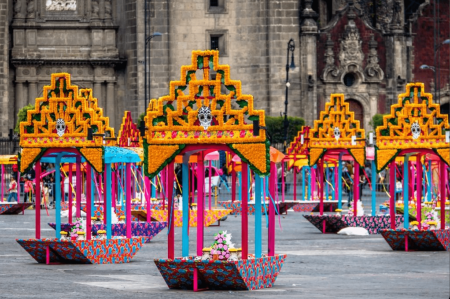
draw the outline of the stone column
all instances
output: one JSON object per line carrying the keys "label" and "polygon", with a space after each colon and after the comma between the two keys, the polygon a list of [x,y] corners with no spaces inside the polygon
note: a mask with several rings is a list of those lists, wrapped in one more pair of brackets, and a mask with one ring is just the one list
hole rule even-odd
{"label": "stone column", "polygon": [[35,103],[35,100],[37,96],[37,82],[33,81],[35,82],[29,82],[28,102],[29,103]]}
{"label": "stone column", "polygon": [[16,81],[15,88],[15,104],[16,102],[15,109],[15,114],[14,112],[15,116],[24,105],[25,107],[25,104],[23,98],[23,91],[24,85],[23,87],[23,82]]}
{"label": "stone column", "polygon": [[115,82],[113,81],[109,81],[107,82],[106,91],[106,98],[105,102],[106,108],[106,114],[109,118],[109,123],[111,127],[115,127],[115,99],[114,94],[115,86]]}
{"label": "stone column", "polygon": [[102,102],[103,104],[102,91],[102,83],[98,81],[95,81],[94,84],[93,97],[97,98],[98,100],[98,107],[103,107]]}
{"label": "stone column", "polygon": [[301,55],[300,64],[300,69],[302,88],[301,96],[302,102],[302,114],[305,119],[306,125],[312,126],[317,114],[317,61],[316,52],[317,36],[317,25],[313,18],[317,14],[311,9],[312,0],[305,0],[305,8],[302,12],[302,17],[303,21],[301,26],[300,43],[300,51]]}

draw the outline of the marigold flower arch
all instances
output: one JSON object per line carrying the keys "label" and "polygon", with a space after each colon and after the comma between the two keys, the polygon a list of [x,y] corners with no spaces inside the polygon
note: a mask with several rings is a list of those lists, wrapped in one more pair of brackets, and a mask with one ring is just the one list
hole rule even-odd
{"label": "marigold flower arch", "polygon": [[[257,121],[261,127],[265,126],[264,110],[253,110],[253,96],[241,94],[241,81],[230,80],[230,67],[226,65],[219,65],[219,51],[193,51],[191,65],[181,67],[181,77],[179,81],[170,81],[170,95],[151,101],[144,118],[147,130],[144,139],[145,173],[152,179],[163,167],[169,163],[188,145],[226,145],[254,170],[257,174],[264,175],[269,174],[270,166],[269,144],[267,140],[265,131],[261,130],[259,134],[253,134],[253,124],[246,123],[245,116],[250,121]],[[198,123],[198,110],[202,107],[210,107],[212,119],[210,126],[206,129]],[[232,101],[236,103],[239,109],[233,109]],[[197,79],[197,74],[203,72],[201,80]],[[226,89],[229,93],[221,93]],[[188,93],[184,94],[186,88]]]}
{"label": "marigold flower arch", "polygon": [[353,157],[359,165],[364,165],[365,161],[365,130],[360,128],[360,122],[354,119],[354,113],[349,108],[349,103],[344,101],[344,94],[331,94],[330,101],[326,103],[324,111],[321,111],[319,120],[315,120],[313,129],[309,133],[309,162],[310,166],[315,165],[322,156],[328,151],[347,150]]}
{"label": "marigold flower arch", "polygon": [[[109,126],[109,118],[103,115],[103,110],[97,106],[97,99],[93,97],[91,89],[78,89],[78,86],[71,84],[69,73],[56,73],[51,75],[51,85],[43,87],[43,96],[35,99],[35,108],[27,112],[27,120],[20,123],[20,145],[22,149],[20,155],[20,171],[24,172],[50,148],[71,148],[75,147],[94,168],[98,172],[103,172],[103,145],[114,145],[114,129]],[[61,137],[57,131],[57,120],[64,120],[64,129]],[[92,140],[88,140],[88,131],[90,127],[94,135]],[[108,133],[111,138],[103,140],[103,134]]]}
{"label": "marigold flower arch", "polygon": [[440,113],[440,105],[433,103],[432,95],[425,92],[424,83],[407,83],[405,93],[399,95],[398,99],[398,103],[391,106],[391,113],[383,117],[383,125],[377,128],[376,133],[376,159],[378,172],[385,168],[401,151],[406,149],[429,150],[433,150],[446,164],[450,165],[450,147],[445,138],[445,131],[450,129],[448,116]]}

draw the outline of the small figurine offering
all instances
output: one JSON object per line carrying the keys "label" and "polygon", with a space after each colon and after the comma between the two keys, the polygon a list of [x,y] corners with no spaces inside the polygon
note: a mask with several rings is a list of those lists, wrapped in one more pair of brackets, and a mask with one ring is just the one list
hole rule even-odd
{"label": "small figurine offering", "polygon": [[237,253],[238,259],[242,259],[242,248],[237,248]]}
{"label": "small figurine offering", "polygon": [[106,231],[104,230],[99,230],[97,231],[97,235],[96,239],[99,240],[105,240],[106,238]]}
{"label": "small figurine offering", "polygon": [[410,221],[410,226],[412,230],[418,230],[418,223],[419,225],[418,221],[412,221],[411,223]]}
{"label": "small figurine offering", "polygon": [[335,212],[336,212],[336,216],[341,216],[342,209],[336,209]]}
{"label": "small figurine offering", "polygon": [[126,217],[124,216],[120,216],[119,218],[119,222],[117,223],[125,223],[125,221]]}
{"label": "small figurine offering", "polygon": [[191,205],[191,209],[194,211],[198,210],[197,209],[197,204],[196,203],[192,203]]}
{"label": "small figurine offering", "polygon": [[204,247],[202,251],[203,253],[201,260],[206,261],[204,260],[209,260],[210,258],[211,248],[209,247],[205,248]]}
{"label": "small figurine offering", "polygon": [[436,230],[437,228],[437,222],[435,221],[429,221],[427,224],[429,225],[429,229],[432,230]]}
{"label": "small figurine offering", "polygon": [[61,236],[60,241],[69,241],[68,237],[68,233],[66,231],[62,231],[60,232]]}
{"label": "small figurine offering", "polygon": [[230,257],[229,256],[228,261],[238,261],[238,256],[237,249],[233,248],[231,248],[229,249]]}
{"label": "small figurine offering", "polygon": [[85,240],[85,232],[81,231],[78,231],[77,234],[77,241]]}

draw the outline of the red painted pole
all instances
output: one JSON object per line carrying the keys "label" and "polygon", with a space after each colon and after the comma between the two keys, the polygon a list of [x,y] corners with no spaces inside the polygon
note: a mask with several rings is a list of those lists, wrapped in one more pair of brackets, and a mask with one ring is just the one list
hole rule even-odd
{"label": "red painted pole", "polygon": [[395,159],[392,163],[391,161],[389,168],[390,168],[390,205],[389,203],[390,213],[391,229],[396,229],[395,208],[395,191],[396,185],[395,187],[396,173],[396,168]]}
{"label": "red painted pole", "polygon": [[248,167],[246,163],[242,162],[241,167],[242,165],[242,184],[241,188],[242,200],[241,204],[242,210],[241,216],[242,224],[241,222],[242,242],[242,259],[247,259],[248,255],[248,191],[247,193],[248,187]]}
{"label": "red painted pole", "polygon": [[91,181],[92,183],[92,178],[91,173],[92,175],[91,167],[89,163],[86,163],[86,236],[87,240],[91,240],[91,212],[92,214],[91,207],[91,201],[93,200],[91,196],[92,194],[91,189],[92,191],[92,186]]}
{"label": "red painted pole", "polygon": [[69,180],[68,196],[69,204],[68,209],[69,213],[68,218],[68,222],[71,223],[72,223],[73,219],[72,220],[73,206],[73,199],[72,184],[72,177],[73,173],[72,168],[72,163],[69,163],[69,169],[68,182]]}
{"label": "red painted pole", "polygon": [[35,164],[35,180],[36,184],[35,193],[35,211],[36,215],[35,219],[36,223],[36,239],[40,239],[41,230],[40,217],[40,213],[41,193],[40,182],[41,182],[40,178],[41,172],[41,165],[39,160]]}
{"label": "red painted pole", "polygon": [[[270,196],[269,195],[269,200],[268,209],[269,217],[268,240],[268,256],[274,256],[275,252],[275,209],[274,204],[270,198]],[[269,191],[272,196],[272,198],[275,198],[275,187],[277,178],[277,174],[276,167],[275,163],[271,162],[270,165],[269,189]]]}
{"label": "red painted pole", "polygon": [[173,194],[174,171],[174,160],[168,164],[167,169],[167,181],[168,183],[166,187],[166,191],[168,202],[168,217],[167,221],[169,222],[170,228],[168,236],[168,259],[174,259],[175,253],[174,254],[175,248],[174,240],[175,242],[174,233],[174,218],[173,199],[174,201]]}
{"label": "red painted pole", "polygon": [[198,156],[197,165],[197,179],[198,177],[197,183],[198,187],[197,192],[198,190],[197,201],[197,256],[201,256],[204,242],[203,243],[204,233],[204,173],[203,152],[200,152]]}
{"label": "red painted pole", "polygon": [[423,171],[422,164],[421,160],[422,156],[420,153],[417,157],[416,162],[417,175],[416,180],[417,190],[417,194],[416,205],[417,203],[416,209],[417,213],[416,217],[418,222],[418,227],[420,231],[421,227],[421,213],[422,193],[422,185]]}

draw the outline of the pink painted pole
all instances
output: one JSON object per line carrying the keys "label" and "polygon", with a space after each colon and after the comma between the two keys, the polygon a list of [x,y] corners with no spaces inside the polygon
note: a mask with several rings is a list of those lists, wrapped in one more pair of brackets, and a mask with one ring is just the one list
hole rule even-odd
{"label": "pink painted pole", "polygon": [[191,183],[192,187],[192,195],[191,204],[194,203],[195,203],[195,172],[194,165],[195,164],[191,163],[192,175],[192,179]]}
{"label": "pink painted pole", "polygon": [[17,202],[20,203],[20,171],[18,171],[17,176]]}
{"label": "pink painted pole", "polygon": [[87,240],[91,240],[91,215],[92,211],[91,211],[92,193],[92,178],[91,173],[92,175],[91,167],[89,163],[86,163],[86,236]]}
{"label": "pink painted pole", "polygon": [[297,172],[295,166],[293,168],[293,198],[295,202],[297,198]]}
{"label": "pink painted pole", "polygon": [[323,159],[319,160],[317,167],[317,176],[319,183],[318,190],[320,203],[319,206],[320,213],[321,217],[323,215],[324,207],[323,203],[324,197],[323,199],[324,189],[324,185],[323,174],[324,176],[323,169]]}
{"label": "pink painted pole", "polygon": [[396,229],[395,208],[395,191],[396,185],[395,187],[396,171],[396,167],[395,160],[390,163],[389,169],[390,167],[390,205],[389,203],[390,213],[391,229]]}
{"label": "pink painted pole", "polygon": [[[211,183],[212,175],[212,169],[211,160],[209,160],[209,210],[211,210],[211,201],[212,189],[211,191],[212,185],[212,181]],[[242,190],[244,191],[245,190],[246,193],[247,191],[247,189]]]}
{"label": "pink painted pole", "polygon": [[242,199],[241,204],[242,210],[241,217],[242,223],[241,221],[242,243],[242,259],[248,259],[248,191],[247,193],[248,187],[248,167],[246,163],[242,162],[241,167],[242,165],[242,184],[241,188]]}
{"label": "pink painted pole", "polygon": [[[104,223],[106,226],[107,222],[107,212],[106,214],[107,204],[106,206],[107,198],[106,194],[107,178],[106,172],[107,170],[106,165],[105,163],[104,171],[102,176],[103,180],[103,190],[101,187],[100,189],[103,194],[102,199],[103,197],[103,207]],[[127,189],[131,190],[130,185],[131,184],[129,179],[132,179],[127,177],[127,182],[129,182],[127,186]],[[99,182],[101,185],[102,180],[100,180]]]}
{"label": "pink painted pole", "polygon": [[[273,203],[269,195],[269,199],[268,210],[269,216],[268,239],[268,256],[274,256],[275,252],[275,208]],[[275,198],[275,188],[277,177],[276,167],[275,163],[271,162],[270,165],[269,187],[269,191],[272,196],[272,198]]]}
{"label": "pink painted pole", "polygon": [[310,200],[315,200],[315,198],[314,194],[316,190],[316,168],[315,170],[312,166],[310,169],[311,177],[311,196]]}
{"label": "pink painted pole", "polygon": [[160,179],[161,187],[161,192],[163,200],[163,210],[165,210],[165,203],[166,205],[165,199],[166,201],[165,194],[166,187],[165,184],[165,174],[166,168],[163,168],[161,172],[161,181]]}
{"label": "pink painted pole", "polygon": [[1,181],[2,179],[1,186],[1,199],[3,203],[4,199],[4,166],[2,163],[1,168]]}
{"label": "pink painted pole", "polygon": [[[285,164],[283,161],[281,165],[282,167],[282,199],[283,203],[285,199],[285,178],[284,174],[285,170]],[[256,202],[256,197],[255,200]],[[256,183],[255,184],[256,186]]]}
{"label": "pink painted pole", "polygon": [[[359,183],[360,169],[359,164],[358,164],[355,159],[354,164],[354,175],[354,198],[353,202],[354,208],[354,216],[357,216],[357,203],[359,199]],[[394,173],[395,175],[395,172]]]}
{"label": "pink painted pole", "polygon": [[201,256],[203,247],[204,239],[204,165],[203,160],[204,156],[202,151],[198,154],[197,165],[197,189],[198,187],[197,203],[197,256]]}
{"label": "pink painted pole", "polygon": [[167,182],[168,182],[166,191],[168,200],[168,217],[167,221],[169,222],[170,228],[168,236],[168,259],[174,259],[175,253],[175,247],[174,240],[175,242],[174,233],[174,215],[173,202],[174,198],[173,194],[174,170],[174,160],[168,164],[167,169]]}
{"label": "pink painted pole", "polygon": [[145,176],[144,179],[145,184],[145,188],[146,192],[144,193],[146,200],[146,207],[147,213],[146,218],[147,216],[147,222],[151,222],[151,189],[150,180],[149,178]]}
{"label": "pink painted pole", "polygon": [[232,162],[232,171],[231,175],[232,191],[232,201],[233,203],[236,199],[236,175],[235,166],[235,162]]}
{"label": "pink painted pole", "polygon": [[[338,167],[336,163],[335,165],[334,171],[335,173],[335,198],[333,199],[338,200],[339,198],[339,180],[340,178],[338,176]],[[373,184],[373,188],[376,188],[374,187],[375,185]]]}
{"label": "pink painted pole", "polygon": [[41,192],[40,184],[41,180],[40,181],[41,169],[41,165],[39,160],[35,164],[35,174],[36,178],[35,183],[36,181],[35,196],[35,210],[36,214],[35,218],[36,232],[36,239],[40,239],[41,232],[40,215]]}
{"label": "pink painted pole", "polygon": [[73,176],[72,169],[72,163],[69,163],[69,171],[68,180],[69,184],[68,193],[69,206],[68,207],[69,211],[68,220],[69,223],[72,223],[73,204],[73,200],[72,183],[72,174]]}
{"label": "pink painted pole", "polygon": [[116,207],[116,177],[115,175],[116,171],[112,171],[111,178],[111,182],[112,186],[111,190],[112,194],[112,206],[114,209],[115,211]]}
{"label": "pink painted pole", "polygon": [[76,207],[76,216],[79,218],[81,218],[81,202],[82,184],[81,165],[81,157],[77,155],[76,160]]}
{"label": "pink painted pole", "polygon": [[446,168],[448,168],[447,167],[443,161],[440,161],[440,178],[444,178],[440,180],[440,193],[441,197],[440,200],[441,212],[440,217],[441,217],[440,221],[441,225],[441,229],[445,229],[445,211],[446,191],[446,182],[448,182],[449,181],[444,179],[448,177],[448,176]]}
{"label": "pink painted pole", "polygon": [[422,164],[421,160],[422,156],[420,153],[418,156],[417,154],[416,165],[417,175],[416,179],[417,191],[417,199],[416,201],[417,205],[416,209],[417,213],[416,217],[418,222],[418,227],[420,231],[421,227],[421,213],[422,193],[422,187],[423,171]]}
{"label": "pink painted pole", "polygon": [[[126,195],[126,236],[127,238],[131,238],[131,188],[130,184],[131,180],[131,165],[130,163],[126,163],[126,180],[128,183],[127,182]],[[106,199],[103,200],[106,202]],[[105,176],[106,178],[106,174],[105,172]]]}

